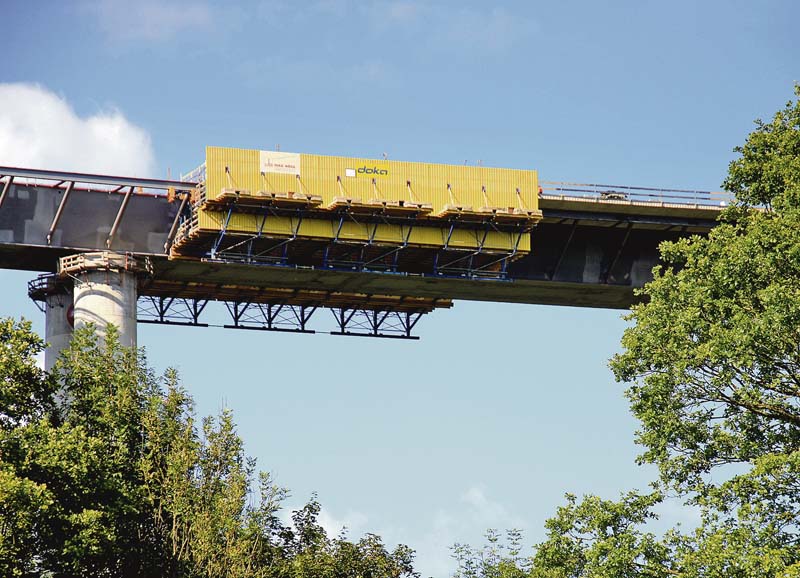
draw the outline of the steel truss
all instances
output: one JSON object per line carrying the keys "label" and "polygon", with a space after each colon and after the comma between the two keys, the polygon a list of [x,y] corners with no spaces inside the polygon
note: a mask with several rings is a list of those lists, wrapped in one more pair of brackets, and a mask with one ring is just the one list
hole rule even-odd
{"label": "steel truss", "polygon": [[227,328],[261,330],[306,333],[315,333],[315,331],[307,329],[308,322],[318,306],[298,305],[290,305],[283,303],[257,303],[224,301],[226,307],[234,323],[223,326]]}
{"label": "steel truss", "polygon": [[[530,233],[530,227],[520,228],[513,231],[501,231],[495,224],[490,221],[483,223],[483,228],[474,230],[477,247],[473,249],[464,249],[451,247],[450,243],[455,226],[455,222],[451,220],[449,232],[444,247],[435,253],[434,260],[434,274],[442,276],[455,276],[482,279],[507,279],[507,266],[516,256],[519,250],[519,246],[524,235]],[[505,232],[515,234],[513,247],[509,251],[501,252],[494,250],[488,251],[484,250],[486,239],[491,231]]]}
{"label": "steel truss", "polygon": [[[377,210],[373,213],[357,213],[348,208],[336,212],[333,216],[334,235],[328,243],[321,242],[317,245],[320,256],[305,263],[290,254],[291,245],[298,240],[303,219],[315,210],[274,206],[242,207],[243,212],[258,215],[258,231],[254,234],[230,233],[228,229],[231,219],[239,207],[235,201],[223,205],[224,216],[220,230],[215,235],[205,255],[208,259],[229,262],[285,266],[300,265],[320,266],[326,269],[370,272],[397,273],[401,271],[400,257],[408,247],[414,227],[422,226],[415,217],[389,216]],[[515,226],[508,223],[499,223],[493,218],[473,222],[451,217],[443,247],[433,252],[433,266],[429,273],[438,276],[466,277],[476,279],[507,279],[507,265],[517,257],[523,236],[530,233],[532,226]],[[291,229],[285,238],[264,234],[266,224],[270,216],[290,217]],[[513,235],[513,245],[508,251],[486,250],[485,245],[488,237],[493,231]],[[378,227],[382,224],[401,226],[401,237],[395,246],[376,241]],[[453,246],[451,242],[456,230],[470,230],[475,239],[475,246],[468,249]],[[347,222],[355,223],[366,228],[365,240],[342,239],[341,234]]]}
{"label": "steel truss", "polygon": [[[336,321],[337,331],[330,331],[331,335],[337,335],[411,339],[415,340],[420,338],[411,333],[419,320],[429,309],[400,311],[392,309],[368,309],[361,307],[336,307],[317,304],[291,304],[279,301],[262,303],[247,301],[227,301],[223,301],[231,322],[221,326],[225,328],[315,334],[315,330],[308,327],[315,312],[322,308],[328,308]],[[201,322],[200,318],[210,300],[161,296],[140,296],[138,300],[137,319],[141,323],[164,324],[203,327],[210,327],[209,323]]]}
{"label": "steel truss", "polygon": [[402,311],[381,311],[356,308],[334,308],[330,309],[340,330],[331,332],[332,335],[338,335],[410,339],[416,340],[420,337],[410,334],[424,312]]}
{"label": "steel truss", "polygon": [[[217,260],[283,265],[287,265],[289,260],[288,251],[291,243],[298,239],[305,212],[299,209],[283,209],[275,207],[263,207],[263,213],[259,214],[260,220],[257,233],[250,235],[230,235],[227,230],[234,211],[235,203],[228,206],[222,226],[207,255],[210,259]],[[269,216],[281,216],[290,218],[291,226],[291,234],[286,238],[276,238],[262,234]],[[223,246],[225,239],[231,239],[231,244]],[[264,242],[272,242],[265,249],[263,245]]]}
{"label": "steel truss", "polygon": [[137,321],[145,323],[171,324],[204,327],[208,327],[208,323],[200,323],[199,318],[208,303],[208,299],[196,299],[156,296],[140,296],[137,302]]}
{"label": "steel truss", "polygon": [[[322,268],[343,269],[360,271],[397,273],[400,255],[408,247],[411,235],[416,223],[415,219],[404,219],[391,221],[382,216],[373,221],[360,221],[349,211],[339,211],[339,222],[333,240],[323,250]],[[375,242],[375,237],[380,224],[399,224],[401,232],[402,239],[397,246],[389,246],[385,244]],[[339,239],[344,224],[348,219],[367,228],[367,239],[361,242]],[[369,254],[370,249],[374,249],[373,253]]]}

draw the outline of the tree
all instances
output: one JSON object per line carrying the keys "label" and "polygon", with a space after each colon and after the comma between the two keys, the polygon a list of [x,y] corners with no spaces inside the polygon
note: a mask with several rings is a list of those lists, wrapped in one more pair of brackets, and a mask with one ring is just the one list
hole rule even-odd
{"label": "tree", "polygon": [[181,388],[174,370],[157,379],[141,353],[120,347],[113,327],[100,347],[91,328],[76,332],[71,345],[49,376],[37,367],[36,358],[45,345],[27,324],[0,319],[0,576],[156,576],[225,578],[338,576],[387,577],[413,576],[413,551],[402,545],[389,553],[378,536],[369,535],[356,542],[328,537],[318,522],[320,507],[315,498],[293,515],[293,524],[283,524],[278,512],[288,492],[274,484],[268,473],[256,474],[255,461],[246,456],[229,410],[197,426],[191,397]]}
{"label": "tree", "polygon": [[[718,224],[707,237],[695,236],[660,245],[662,264],[654,270],[654,278],[642,291],[643,302],[633,307],[622,342],[624,350],[610,361],[616,380],[630,384],[626,394],[641,425],[636,440],[645,448],[638,462],[655,464],[659,470],[658,492],[647,496],[626,493],[619,502],[606,502],[590,495],[578,503],[573,496],[547,525],[548,537],[530,560],[532,577],[576,577],[661,576],[703,577],[800,576],[800,236],[800,98],[779,111],[770,122],[759,121],[731,164],[724,186],[737,197],[734,205],[724,211]],[[702,523],[690,532],[674,529],[658,538],[644,531],[661,493],[669,493],[701,511]]]}

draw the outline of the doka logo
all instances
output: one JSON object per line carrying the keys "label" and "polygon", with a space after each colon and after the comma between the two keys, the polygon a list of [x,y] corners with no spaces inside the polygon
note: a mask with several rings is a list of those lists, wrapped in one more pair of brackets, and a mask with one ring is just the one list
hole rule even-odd
{"label": "doka logo", "polygon": [[388,170],[375,167],[363,166],[357,169],[358,174],[363,174],[377,176],[388,176]]}

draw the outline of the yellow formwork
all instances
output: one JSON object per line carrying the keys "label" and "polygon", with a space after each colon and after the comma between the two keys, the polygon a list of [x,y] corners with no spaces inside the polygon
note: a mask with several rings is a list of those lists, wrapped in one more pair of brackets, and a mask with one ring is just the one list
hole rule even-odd
{"label": "yellow formwork", "polygon": [[[538,178],[536,170],[527,170],[380,160],[215,147],[206,147],[206,195],[212,201],[226,188],[254,192],[263,191],[277,193],[302,193],[322,196],[322,207],[329,204],[337,197],[346,197],[366,202],[377,200],[430,204],[434,214],[444,209],[446,205],[469,207],[477,211],[484,207],[511,209],[538,210]],[[287,166],[278,166],[285,158]]]}
{"label": "yellow formwork", "polygon": [[[445,245],[450,228],[424,227],[414,227],[409,231],[406,226],[386,224],[363,224],[352,222],[344,222],[339,231],[339,220],[326,220],[306,217],[301,222],[294,218],[278,216],[269,216],[266,220],[261,216],[243,213],[235,213],[230,216],[226,229],[228,234],[254,234],[260,231],[263,236],[290,237],[296,232],[299,237],[327,241],[333,240],[338,235],[338,239],[344,241],[361,241],[372,238],[375,244],[397,245],[403,244],[407,235],[409,245],[424,248],[440,248]],[[515,251],[523,253],[530,251],[530,235],[523,235],[520,239],[518,233],[495,231],[486,232],[479,230],[455,229],[450,236],[448,245],[453,248],[471,248],[483,244],[484,251]],[[224,212],[204,210],[198,216],[198,230],[219,231],[225,222],[226,216]]]}

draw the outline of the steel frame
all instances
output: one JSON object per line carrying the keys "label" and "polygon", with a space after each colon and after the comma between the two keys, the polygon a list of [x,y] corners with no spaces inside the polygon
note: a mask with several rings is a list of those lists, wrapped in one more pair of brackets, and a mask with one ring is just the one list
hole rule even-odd
{"label": "steel frame", "polygon": [[0,194],[0,207],[1,207],[14,180],[14,175],[8,176],[3,186],[2,191]]}
{"label": "steel frame", "polygon": [[61,184],[70,182],[75,183],[97,184],[123,188],[129,186],[147,189],[173,189],[181,191],[191,191],[198,183],[190,182],[154,179],[133,178],[73,172],[42,170],[0,166],[0,175],[13,177],[57,181]]}
{"label": "steel frame", "polygon": [[[221,326],[224,328],[314,334],[315,330],[308,327],[314,313],[323,308],[329,309],[336,321],[337,331],[330,331],[332,335],[373,337],[418,340],[419,336],[411,334],[414,328],[427,309],[400,311],[393,309],[368,309],[356,306],[326,307],[316,303],[302,304],[291,304],[281,301],[261,303],[249,301],[222,301],[232,322]],[[137,304],[137,321],[143,323],[203,327],[210,327],[209,323],[201,322],[200,318],[210,300],[166,296],[146,295],[139,297]]]}
{"label": "steel frame", "polygon": [[[346,207],[333,213],[334,232],[331,241],[320,245],[322,256],[320,266],[326,269],[389,273],[399,272],[401,254],[409,247],[411,235],[418,224],[417,217],[385,215],[377,206],[374,212],[360,213]],[[466,277],[476,279],[507,279],[508,265],[517,255],[523,235],[530,233],[531,227],[497,222],[492,216],[480,221],[466,221],[456,218],[449,218],[445,245],[433,254],[433,269],[429,272],[436,276]],[[259,215],[260,220],[256,234],[230,234],[228,230],[232,217],[239,205],[234,199],[223,206],[224,216],[220,229],[212,238],[211,245],[205,255],[207,259],[231,262],[285,266],[294,265],[289,252],[292,243],[298,240],[303,219],[316,210],[265,205],[260,207],[245,206],[243,210],[247,213]],[[379,226],[384,223],[400,227],[402,237],[396,246],[386,246],[384,251],[375,240]],[[291,218],[291,230],[286,238],[263,234],[268,218],[273,215]],[[493,231],[515,235],[512,247],[506,251],[485,250],[487,237]],[[477,248],[464,249],[452,247],[451,243],[455,230],[470,230],[475,237]],[[366,227],[366,238],[362,240],[341,239],[341,233],[347,221]],[[255,242],[269,238],[276,241],[269,246],[256,248]],[[226,247],[225,238],[235,237]],[[368,254],[371,247],[379,249]],[[273,254],[280,249],[280,255]],[[481,256],[489,257],[480,261]]]}
{"label": "steel frame", "polygon": [[316,305],[311,306],[303,305],[290,305],[283,303],[265,303],[237,302],[225,301],[225,305],[234,323],[223,326],[227,328],[259,330],[304,333],[312,334],[316,331],[307,329],[308,321],[317,309]]}
{"label": "steel frame", "polygon": [[[492,221],[485,221],[483,229],[476,229],[475,233],[477,244],[477,249],[454,249],[449,246],[453,231],[455,227],[454,220],[451,220],[451,225],[445,245],[434,256],[434,274],[442,276],[462,276],[472,278],[499,279],[506,279],[508,263],[515,257],[518,252],[523,235],[530,232],[530,228],[518,228],[514,231],[500,231]],[[508,252],[501,252],[495,251],[485,252],[484,247],[488,235],[492,230],[517,234],[513,246]],[[502,255],[497,258],[486,263],[476,266],[475,258],[481,255]],[[442,257],[453,252],[468,253],[450,260],[443,265],[439,264]],[[500,266],[498,271],[487,270],[498,263]],[[455,266],[467,260],[467,266]]]}
{"label": "steel frame", "polygon": [[608,284],[610,275],[623,253],[627,245],[633,226],[629,222],[625,229],[625,233],[623,238],[617,249],[617,250],[613,258],[605,270],[600,274],[600,282],[604,284]]}
{"label": "steel frame", "polygon": [[[226,261],[237,260],[248,263],[262,263],[282,265],[288,264],[288,249],[291,243],[297,240],[304,216],[304,212],[300,209],[290,209],[282,211],[273,207],[265,207],[257,233],[253,235],[246,235],[244,239],[236,241],[225,248],[221,248],[224,239],[229,236],[227,231],[235,206],[235,202],[229,204],[223,224],[219,233],[216,237],[208,254],[209,259]],[[293,221],[291,235],[287,238],[279,240],[269,248],[261,250],[257,253],[253,253],[253,242],[259,239],[264,239],[263,231],[267,220],[270,215],[277,216],[287,216]],[[280,256],[267,255],[280,248],[284,249]],[[245,252],[232,252],[232,250],[243,246],[247,247]]]}
{"label": "steel frame", "polygon": [[387,310],[383,311],[341,307],[330,309],[339,327],[339,331],[332,331],[331,335],[374,337],[418,340],[419,336],[412,335],[411,331],[425,312],[420,311],[416,312],[410,311],[403,312]]}
{"label": "steel frame", "polygon": [[182,325],[202,327],[208,327],[208,323],[200,323],[199,318],[208,303],[209,299],[197,299],[157,296],[140,296],[137,302],[137,321],[144,323],[149,323]]}
{"label": "steel frame", "polygon": [[57,227],[66,204],[75,184],[74,181],[70,181],[67,185],[58,207],[55,215],[48,232],[46,238],[47,245],[50,245],[52,240],[53,235]]}

